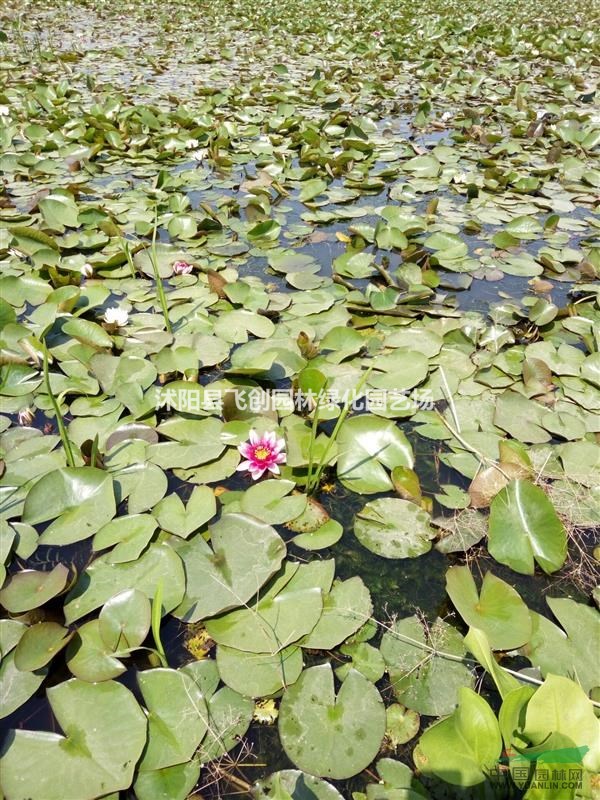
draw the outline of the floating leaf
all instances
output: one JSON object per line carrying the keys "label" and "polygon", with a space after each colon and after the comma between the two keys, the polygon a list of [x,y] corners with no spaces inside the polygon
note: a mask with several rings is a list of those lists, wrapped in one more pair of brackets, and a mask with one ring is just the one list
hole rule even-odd
{"label": "floating leaf", "polygon": [[284,770],[272,774],[268,777],[257,782],[254,788],[254,795],[257,800],[342,800],[342,796],[332,785],[321,779],[297,770]]}
{"label": "floating leaf", "polygon": [[421,772],[438,776],[448,783],[460,786],[473,786],[484,782],[489,772],[496,768],[502,745],[500,731],[496,717],[486,701],[469,688],[459,688],[459,701],[458,706],[451,716],[436,723],[427,729],[419,741],[418,748],[414,755],[416,763]]}
{"label": "floating leaf", "polygon": [[210,530],[212,549],[199,535],[178,549],[184,564],[187,578],[186,593],[181,604],[175,611],[175,615],[187,621],[196,621],[239,606],[247,602],[279,568],[286,553],[285,545],[274,529],[270,526],[244,514],[225,514]]}
{"label": "floating leaf", "polygon": [[[425,715],[438,716],[450,714],[456,705],[459,687],[471,686],[473,680],[470,670],[460,659],[466,657],[466,649],[462,638],[458,632],[438,617],[432,625],[424,627],[423,623],[414,615],[397,622],[382,636],[381,651],[387,664],[394,693],[398,701],[407,707]],[[444,658],[445,653],[451,658]]]}
{"label": "floating leaf", "polygon": [[454,566],[446,572],[446,591],[467,625],[481,629],[486,635],[492,648],[498,650],[509,650],[517,648],[528,641],[531,634],[531,621],[528,608],[514,588],[490,572],[485,573],[480,594],[478,594],[475,582],[468,566]]}
{"label": "floating leaf", "polygon": [[3,789],[8,797],[26,797],[32,800],[63,800],[67,797],[76,797],[80,800],[93,800],[108,793],[126,789],[131,785],[135,766],[146,740],[146,720],[131,692],[123,686],[112,681],[99,684],[91,684],[74,679],[48,689],[49,703],[64,734],[16,730],[1,759]]}
{"label": "floating leaf", "polygon": [[11,613],[16,614],[38,608],[60,593],[66,587],[69,571],[63,564],[58,564],[50,571],[25,570],[12,574],[0,593],[0,602]]}
{"label": "floating leaf", "polygon": [[40,479],[28,493],[23,513],[23,522],[34,525],[50,520],[54,520],[44,531],[40,538],[40,544],[55,544],[64,545],[82,540],[94,534],[115,515],[116,509],[112,481],[109,475],[102,470],[90,467],[78,467],[55,470]]}
{"label": "floating leaf", "polygon": [[566,558],[567,546],[566,532],[549,499],[541,488],[525,480],[513,480],[496,495],[490,507],[489,532],[489,552],[498,561],[523,574],[533,574],[535,562],[547,573],[555,572],[562,566]]}
{"label": "floating leaf", "polygon": [[40,622],[26,629],[15,650],[15,666],[22,671],[35,671],[45,666],[54,656],[58,652],[67,645],[74,634],[67,629],[55,622]]}
{"label": "floating leaf", "polygon": [[96,559],[81,575],[78,581],[67,597],[64,609],[65,617],[69,625],[102,605],[113,596],[129,588],[137,589],[145,594],[150,599],[154,597],[159,581],[165,582],[162,603],[166,612],[173,610],[180,603],[184,592],[185,580],[183,565],[180,559],[169,545],[165,543],[151,545],[138,560],[126,563],[112,564],[105,555]]}
{"label": "floating leaf", "polygon": [[391,498],[383,498],[369,502],[354,518],[354,531],[356,536],[363,546],[380,556],[387,558],[413,558],[429,551],[435,534],[430,525],[430,514],[419,506],[406,500]]}
{"label": "floating leaf", "polygon": [[216,513],[216,500],[214,494],[208,486],[197,486],[193,490],[185,506],[177,493],[170,494],[159,502],[153,511],[160,526],[167,531],[185,539],[208,522]]}
{"label": "floating leaf", "polygon": [[334,692],[334,677],[330,665],[327,663],[304,671],[297,682],[285,692],[280,708],[278,729],[285,752],[296,766],[314,775],[339,779],[349,778],[368,766],[379,750],[385,731],[385,710],[379,693],[372,683],[355,670],[349,673],[336,696]]}
{"label": "floating leaf", "polygon": [[330,593],[323,598],[323,613],[313,630],[301,642],[302,646],[311,649],[328,650],[333,648],[357,631],[371,616],[373,609],[370,594],[360,577],[356,576],[345,581],[334,583]]}
{"label": "floating leaf", "polygon": [[220,645],[217,649],[217,663],[221,678],[228,686],[244,695],[255,698],[268,696],[274,694],[281,689],[294,683],[300,675],[303,666],[301,649],[296,646],[290,646],[275,654],[263,653],[251,653]]}
{"label": "floating leaf", "polygon": [[392,482],[384,467],[391,470],[398,466],[413,467],[413,456],[412,449],[407,439],[394,422],[369,415],[363,415],[345,420],[340,430],[338,441],[339,455],[337,465],[338,478],[344,486],[358,493],[372,493],[386,491],[392,488]]}
{"label": "floating leaf", "polygon": [[192,678],[180,671],[163,668],[158,668],[138,673],[138,683],[148,712],[148,739],[139,768],[141,772],[160,769],[188,762],[192,757],[205,734],[208,728],[208,710],[200,690]]}
{"label": "floating leaf", "polygon": [[242,511],[272,525],[282,524],[293,520],[302,514],[306,508],[307,500],[305,495],[299,494],[288,496],[295,485],[293,481],[268,479],[251,486],[244,494],[241,503]]}
{"label": "floating leaf", "polygon": [[386,708],[386,739],[394,750],[400,745],[410,741],[418,733],[420,726],[420,717],[418,713],[398,704],[392,704]]}

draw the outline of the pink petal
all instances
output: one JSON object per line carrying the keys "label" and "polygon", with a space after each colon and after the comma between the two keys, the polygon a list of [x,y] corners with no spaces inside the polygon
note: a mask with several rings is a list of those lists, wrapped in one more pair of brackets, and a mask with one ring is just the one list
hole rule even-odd
{"label": "pink petal", "polygon": [[280,470],[276,463],[268,467],[269,471],[274,474],[280,474]]}
{"label": "pink petal", "polygon": [[249,470],[252,466],[251,462],[247,460],[242,462],[236,467],[236,471],[240,471]]}
{"label": "pink petal", "polygon": [[250,443],[255,445],[256,443],[257,445],[260,440],[258,434],[253,428],[249,433],[249,439]]}
{"label": "pink petal", "polygon": [[253,449],[251,443],[246,442],[238,447],[238,450],[243,457],[247,458],[251,458]]}
{"label": "pink petal", "polygon": [[276,448],[279,452],[280,451],[285,448],[285,439],[282,438],[277,440],[276,444]]}
{"label": "pink petal", "polygon": [[285,463],[286,461],[286,454],[284,453],[280,453],[276,455],[275,462],[278,464]]}
{"label": "pink petal", "polygon": [[264,467],[260,468],[256,468],[250,469],[250,471],[251,475],[254,480],[258,480],[263,474],[266,470],[266,469],[267,468]]}
{"label": "pink petal", "polygon": [[264,436],[264,440],[270,447],[274,447],[276,443],[276,434],[272,431],[267,433]]}

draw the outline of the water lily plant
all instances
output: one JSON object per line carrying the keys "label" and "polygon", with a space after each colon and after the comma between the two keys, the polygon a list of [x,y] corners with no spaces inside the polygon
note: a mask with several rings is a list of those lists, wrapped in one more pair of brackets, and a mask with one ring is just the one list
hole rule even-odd
{"label": "water lily plant", "polygon": [[238,465],[237,471],[248,471],[254,480],[258,480],[266,471],[276,475],[280,473],[279,464],[285,463],[286,459],[285,449],[285,440],[277,437],[274,432],[268,432],[260,436],[254,428],[249,434],[249,440],[237,448],[245,460]]}

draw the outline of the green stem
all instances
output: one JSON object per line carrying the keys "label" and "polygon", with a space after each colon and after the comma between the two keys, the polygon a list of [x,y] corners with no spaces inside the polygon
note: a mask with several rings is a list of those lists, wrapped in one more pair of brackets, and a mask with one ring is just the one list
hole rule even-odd
{"label": "green stem", "polygon": [[158,583],[152,603],[151,618],[151,623],[152,631],[157,653],[163,667],[168,667],[168,664],[165,651],[161,641],[160,628],[162,613],[162,606],[163,584],[162,579]]}
{"label": "green stem", "polygon": [[[312,485],[307,490],[307,494],[316,490],[320,483],[322,474],[326,466],[328,457],[331,449],[338,436],[340,429],[350,410],[351,402],[349,397],[345,403],[343,408],[339,416],[333,431],[328,441],[318,465]],[[356,389],[356,395],[360,392],[367,380],[374,366],[370,366],[358,383]]]}
{"label": "green stem", "polygon": [[71,444],[69,439],[60,407],[52,390],[50,383],[48,360],[48,350],[44,341],[43,344],[43,370],[47,393],[50,398],[56,417],[60,436],[64,447],[67,463],[69,467],[75,467],[75,461]]}
{"label": "green stem", "polygon": [[[414,646],[424,650],[433,656],[439,657],[453,662],[469,664],[473,667],[482,667],[483,665],[475,659],[445,652],[406,635],[397,632],[390,626],[380,622],[374,618],[370,618],[376,625],[382,628],[388,633],[401,641],[404,641]],[[499,668],[519,681],[537,686],[542,686],[544,681],[528,675],[516,671],[498,664]],[[594,707],[600,708],[600,702],[589,699]]]}
{"label": "green stem", "polygon": [[172,334],[172,328],[168,314],[168,307],[162,281],[159,272],[156,254],[156,239],[158,223],[158,211],[156,211],[152,238],[151,251],[151,261],[154,273],[157,294],[163,315],[167,332]]}
{"label": "green stem", "polygon": [[315,444],[319,419],[319,408],[320,398],[317,397],[316,405],[314,410],[309,449],[309,461],[307,478],[306,489],[307,493],[310,492],[312,477],[312,473],[314,465],[314,446]]}
{"label": "green stem", "polygon": [[124,237],[123,239],[123,244],[131,274],[132,279],[136,277],[135,265],[132,258],[129,243]]}

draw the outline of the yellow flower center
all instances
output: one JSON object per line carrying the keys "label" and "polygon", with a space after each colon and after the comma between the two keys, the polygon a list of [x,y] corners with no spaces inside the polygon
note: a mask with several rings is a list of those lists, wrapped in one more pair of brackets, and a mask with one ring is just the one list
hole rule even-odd
{"label": "yellow flower center", "polygon": [[254,452],[254,457],[259,460],[266,460],[271,454],[270,450],[265,447],[257,447]]}

